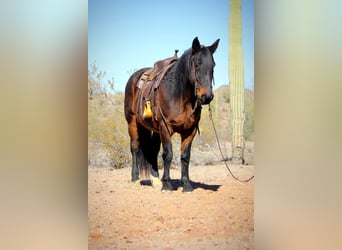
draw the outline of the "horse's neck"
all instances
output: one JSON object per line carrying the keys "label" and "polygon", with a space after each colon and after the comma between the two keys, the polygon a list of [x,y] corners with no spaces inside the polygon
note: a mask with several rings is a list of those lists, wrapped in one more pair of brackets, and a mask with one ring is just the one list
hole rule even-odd
{"label": "horse's neck", "polygon": [[178,96],[180,98],[185,102],[191,101],[193,98],[194,91],[190,82],[190,75],[191,73],[188,60],[179,60],[177,65],[175,65],[175,73],[174,71],[175,79],[175,84],[177,84],[177,89],[178,93],[176,93]]}
{"label": "horse's neck", "polygon": [[175,63],[165,75],[163,79],[163,86],[159,86],[164,90],[162,90],[164,99],[167,99],[169,104],[172,105],[182,103],[186,106],[190,104],[194,105],[195,95],[195,91],[192,85],[189,80],[191,73],[189,62],[189,54],[184,57],[183,56],[178,60]]}

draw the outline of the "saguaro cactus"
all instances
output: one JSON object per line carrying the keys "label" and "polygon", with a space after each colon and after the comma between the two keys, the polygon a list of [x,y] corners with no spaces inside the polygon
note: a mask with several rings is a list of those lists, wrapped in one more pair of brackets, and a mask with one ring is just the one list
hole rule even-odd
{"label": "saguaro cactus", "polygon": [[243,163],[244,139],[243,130],[245,118],[244,107],[244,65],[243,61],[242,38],[242,27],[241,4],[241,0],[230,0],[229,34],[229,70],[230,92],[231,115],[232,129],[232,159],[234,164]]}

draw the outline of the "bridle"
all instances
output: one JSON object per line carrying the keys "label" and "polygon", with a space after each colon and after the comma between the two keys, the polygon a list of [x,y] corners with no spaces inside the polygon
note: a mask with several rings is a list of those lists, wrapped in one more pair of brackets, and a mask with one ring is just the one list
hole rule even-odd
{"label": "bridle", "polygon": [[195,56],[193,54],[191,57],[191,75],[194,80],[194,91],[195,91],[194,93],[196,97],[196,106],[198,101],[197,91],[199,90],[198,85],[198,83],[196,75],[195,64],[194,60]]}
{"label": "bridle", "polygon": [[[195,64],[194,60],[195,56],[193,54],[191,57],[191,76],[194,80],[194,91],[195,91],[194,93],[196,97],[196,103],[195,105],[197,106],[198,99],[197,92],[199,89],[198,85],[199,86],[196,75]],[[215,84],[214,74],[212,77],[212,85],[216,85]]]}

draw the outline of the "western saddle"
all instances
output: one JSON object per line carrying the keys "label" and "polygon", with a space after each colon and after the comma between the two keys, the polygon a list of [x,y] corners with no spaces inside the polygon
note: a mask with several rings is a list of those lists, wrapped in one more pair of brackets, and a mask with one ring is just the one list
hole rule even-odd
{"label": "western saddle", "polygon": [[150,69],[144,72],[140,78],[137,85],[139,89],[141,89],[142,93],[142,97],[145,102],[144,105],[143,119],[149,118],[152,118],[151,101],[155,101],[151,97],[151,90],[154,89],[158,88],[159,84],[161,80],[164,76],[167,70],[172,66],[174,62],[178,60],[178,55],[177,57],[178,50],[175,50],[175,52],[173,56],[169,58],[155,62],[153,68]]}

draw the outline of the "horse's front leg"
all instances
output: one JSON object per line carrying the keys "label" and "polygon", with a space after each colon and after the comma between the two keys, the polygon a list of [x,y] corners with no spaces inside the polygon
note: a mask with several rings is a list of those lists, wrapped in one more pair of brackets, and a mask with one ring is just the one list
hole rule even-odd
{"label": "horse's front leg", "polygon": [[183,192],[192,192],[193,188],[190,182],[189,175],[189,166],[191,151],[191,147],[193,139],[197,131],[196,127],[191,133],[182,134],[181,137],[182,142],[181,143],[181,183],[183,186]]}
{"label": "horse's front leg", "polygon": [[171,184],[170,171],[170,167],[173,156],[171,138],[169,131],[163,124],[160,129],[160,136],[162,144],[163,150],[162,156],[164,164],[164,170],[162,180],[162,187],[161,191],[164,192],[169,192],[173,190],[173,188]]}

